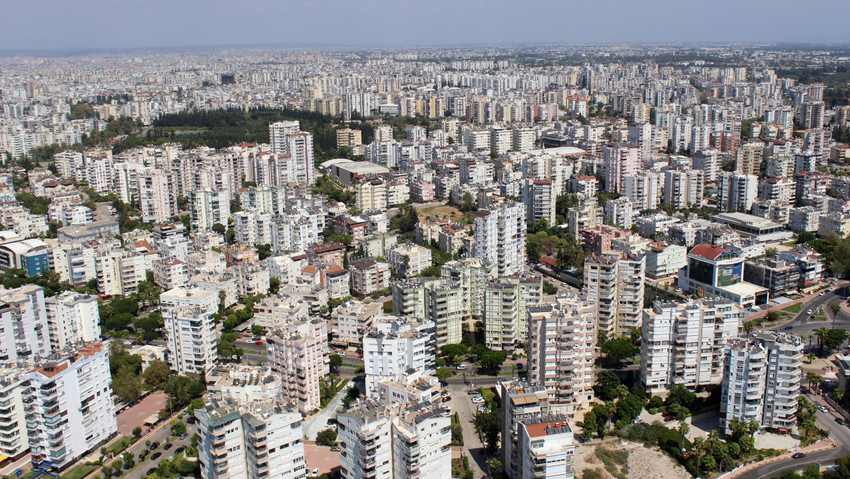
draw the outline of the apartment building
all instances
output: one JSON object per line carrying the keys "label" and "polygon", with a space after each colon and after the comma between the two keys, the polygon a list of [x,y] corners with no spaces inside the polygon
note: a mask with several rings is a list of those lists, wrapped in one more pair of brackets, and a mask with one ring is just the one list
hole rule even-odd
{"label": "apartment building", "polygon": [[271,365],[274,372],[280,375],[283,380],[283,389],[280,395],[296,405],[305,416],[311,414],[321,407],[320,381],[330,373],[328,356],[327,323],[321,318],[293,318],[284,325],[279,325],[266,335],[268,361]]}
{"label": "apartment building", "polygon": [[216,334],[214,321],[210,313],[199,307],[179,306],[163,310],[165,336],[167,347],[167,359],[171,369],[182,375],[200,375],[209,372],[214,366],[214,362],[217,356],[216,345]]}
{"label": "apartment building", "polygon": [[[380,386],[381,382],[392,382],[407,385],[434,372],[434,353],[435,347],[434,324],[426,320],[405,319],[392,316],[378,316],[373,318],[371,327],[363,335],[363,356],[365,375],[366,397],[379,397]],[[386,402],[391,398],[381,398]]]}
{"label": "apartment building", "polygon": [[500,276],[522,273],[526,260],[526,208],[524,204],[515,202],[507,202],[475,213],[475,236],[474,257],[495,264]]}
{"label": "apartment building", "polygon": [[179,259],[172,257],[168,257],[153,261],[153,270],[154,282],[165,290],[184,287],[188,281],[189,274],[187,264]]}
{"label": "apartment building", "polygon": [[526,205],[527,219],[528,223],[536,223],[541,220],[546,220],[547,224],[551,226],[555,225],[555,219],[556,197],[553,180],[526,180],[521,191],[521,200]]}
{"label": "apartment building", "polygon": [[0,402],[3,406],[0,410],[0,428],[3,432],[0,442],[0,454],[9,458],[17,458],[26,453],[30,446],[27,428],[26,413],[22,395],[23,391],[22,376],[28,372],[25,368],[15,367],[0,368]]}
{"label": "apartment building", "polygon": [[371,258],[364,258],[350,263],[349,268],[351,277],[350,282],[352,293],[364,296],[370,295],[371,293],[388,288],[390,285],[391,272],[389,263],[379,262]]}
{"label": "apartment building", "polygon": [[661,201],[663,193],[663,183],[659,174],[652,172],[642,172],[637,174],[624,176],[624,196],[633,202],[633,207],[636,211],[640,211],[650,209],[656,209]]}
{"label": "apartment building", "polygon": [[613,200],[609,200],[603,205],[604,219],[604,223],[618,226],[628,231],[633,225],[636,212],[633,207],[632,201],[626,197],[622,197]]}
{"label": "apartment building", "polygon": [[331,325],[332,343],[337,346],[347,347],[362,345],[362,340],[364,332],[370,328],[374,318],[382,313],[382,306],[379,302],[365,303],[355,299],[350,299],[341,305],[335,308],[331,314]]}
{"label": "apartment building", "polygon": [[692,390],[702,386],[719,385],[722,381],[726,343],[738,337],[742,329],[744,310],[730,300],[698,300],[685,303],[668,303],[656,301],[651,309],[644,310],[642,330],[640,371],[642,384],[648,393],[666,392],[675,385],[682,385]]}
{"label": "apartment building", "polygon": [[188,192],[189,208],[193,229],[209,230],[216,224],[227,225],[230,214],[230,193],[226,190],[219,190],[208,188],[195,189]]}
{"label": "apartment building", "polygon": [[686,266],[687,262],[687,248],[681,245],[671,244],[664,242],[651,242],[646,252],[646,273],[649,278],[656,279],[669,277],[677,275],[680,269]]}
{"label": "apartment building", "polygon": [[177,212],[176,195],[172,183],[172,173],[157,169],[138,175],[138,193],[142,221],[146,222],[161,223],[168,222]]}
{"label": "apartment building", "polygon": [[800,338],[786,333],[764,330],[733,343],[728,347],[724,366],[721,392],[720,427],[727,434],[731,433],[729,423],[734,420],[746,422],[755,420],[762,429],[783,433],[789,432],[796,424],[797,401],[800,393],[804,344]]}
{"label": "apartment building", "polygon": [[758,176],[749,174],[728,173],[724,172],[719,175],[718,180],[718,208],[722,211],[745,212],[749,212],[758,198],[759,185]]}
{"label": "apartment building", "polygon": [[431,266],[432,262],[432,257],[431,250],[413,243],[407,242],[393,247],[386,252],[386,259],[390,266],[400,275],[404,277],[414,277],[419,275],[422,271]]}
{"label": "apartment building", "polygon": [[499,384],[502,401],[502,432],[501,441],[502,463],[504,472],[510,477],[519,477],[523,458],[519,446],[520,424],[527,419],[548,416],[551,410],[550,399],[556,392],[541,385],[532,385],[516,380],[503,382]]}
{"label": "apartment building", "polygon": [[589,407],[594,397],[593,387],[595,383],[594,361],[597,336],[596,321],[596,309],[585,297],[572,294],[562,293],[552,303],[528,307],[528,362],[527,366],[528,381],[530,385],[545,387],[549,392],[549,410],[573,417],[579,412]]}
{"label": "apartment building", "polygon": [[663,199],[664,203],[669,204],[678,209],[687,208],[700,205],[703,199],[704,187],[705,182],[702,170],[696,170],[678,167],[678,168],[665,170],[665,175],[663,191]]}
{"label": "apartment building", "polygon": [[609,337],[628,335],[632,328],[640,327],[643,307],[646,255],[633,255],[619,251],[599,255],[591,255],[585,260],[584,271],[584,290],[588,301],[597,306],[598,322],[598,329],[607,333]]}
{"label": "apartment building", "polygon": [[640,168],[640,150],[636,147],[620,144],[603,147],[603,156],[605,175],[605,190],[610,193],[621,193],[625,191],[625,178],[636,175]]}
{"label": "apartment building", "polygon": [[575,443],[573,433],[566,418],[560,415],[547,416],[530,418],[520,422],[519,441],[519,449],[521,456],[518,479],[573,479],[575,475],[573,468],[574,461]]}
{"label": "apartment building", "polygon": [[487,347],[495,350],[512,351],[519,345],[526,342],[528,330],[527,323],[527,309],[540,303],[542,299],[542,277],[505,277],[488,281],[483,287],[484,303],[483,317],[485,332],[485,343]]}
{"label": "apartment building", "polygon": [[444,263],[441,268],[441,278],[457,283],[461,291],[460,297],[463,316],[477,319],[483,317],[484,297],[482,293],[488,280],[496,278],[497,274],[497,268],[495,264],[476,258],[465,258]]}
{"label": "apartment building", "polygon": [[117,433],[117,423],[112,396],[111,379],[107,347],[100,343],[92,343],[77,349],[73,356],[59,361],[46,363],[21,376],[22,400],[26,408],[26,425],[32,462],[48,461],[55,467],[61,469],[104,444]]}
{"label": "apartment building", "polygon": [[387,185],[383,180],[376,178],[361,181],[356,184],[355,188],[356,208],[362,211],[381,210],[386,210],[387,206]]}
{"label": "apartment building", "polygon": [[96,296],[66,291],[53,297],[45,299],[44,304],[51,347],[52,351],[62,351],[76,346],[81,342],[92,342],[98,340],[101,334],[98,300]]}
{"label": "apartment building", "polygon": [[198,459],[203,477],[242,479],[265,477],[284,479],[305,479],[309,472],[305,463],[301,414],[290,404],[283,404],[273,400],[256,402],[218,401],[213,399],[206,407],[194,410],[198,423]]}
{"label": "apartment building", "polygon": [[285,294],[271,295],[254,304],[254,324],[268,330],[272,330],[278,327],[284,326],[291,318],[307,316],[309,313],[309,306],[302,296],[298,295]]}

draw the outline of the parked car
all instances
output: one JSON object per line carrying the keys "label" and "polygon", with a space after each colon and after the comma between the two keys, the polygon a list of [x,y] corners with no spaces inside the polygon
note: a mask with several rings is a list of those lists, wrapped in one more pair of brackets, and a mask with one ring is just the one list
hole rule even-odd
{"label": "parked car", "polygon": [[830,411],[824,406],[818,406],[817,408],[820,412],[824,413],[828,413]]}
{"label": "parked car", "polygon": [[807,312],[808,315],[812,315],[813,313],[814,312],[810,309],[808,309]]}
{"label": "parked car", "polygon": [[485,402],[482,396],[474,396],[472,399],[472,403],[475,404],[482,404]]}
{"label": "parked car", "polygon": [[173,446],[173,444],[171,443],[166,443],[163,448],[165,451],[170,450]]}
{"label": "parked car", "polygon": [[843,419],[841,418],[837,418],[836,417],[835,422],[840,425],[845,425],[846,423],[847,422]]}
{"label": "parked car", "polygon": [[446,396],[442,397],[442,402],[449,402],[451,400],[451,396]]}
{"label": "parked car", "polygon": [[157,460],[160,456],[161,458],[162,453],[158,452],[155,452],[157,453],[152,454],[150,458],[153,461]]}
{"label": "parked car", "polygon": [[793,329],[793,326],[789,325],[784,327],[784,330],[789,330]]}
{"label": "parked car", "polygon": [[455,368],[458,370],[466,370],[467,368],[466,364],[462,364],[458,366]]}
{"label": "parked car", "polygon": [[792,455],[793,460],[794,459],[801,459],[806,457],[806,454],[804,453],[799,452]]}
{"label": "parked car", "polygon": [[489,413],[490,411],[490,409],[485,406],[481,405],[477,408],[477,410],[478,412],[483,413]]}
{"label": "parked car", "polygon": [[150,448],[151,452],[152,451],[159,447],[160,443],[155,441],[156,442],[152,442],[149,448]]}

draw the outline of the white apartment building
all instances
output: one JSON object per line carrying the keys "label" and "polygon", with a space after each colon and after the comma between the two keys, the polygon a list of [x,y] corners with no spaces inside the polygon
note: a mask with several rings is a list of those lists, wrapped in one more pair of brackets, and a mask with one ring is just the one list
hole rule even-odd
{"label": "white apartment building", "polygon": [[489,127],[490,135],[490,149],[500,155],[510,151],[512,147],[512,132],[510,129],[498,127]]}
{"label": "white apartment building", "polygon": [[813,206],[804,206],[793,208],[789,211],[789,216],[788,227],[790,230],[798,233],[803,231],[814,232],[818,231],[820,227],[820,217],[822,216],[822,212],[817,208]]}
{"label": "white apartment building", "polygon": [[154,170],[147,173],[139,174],[138,179],[139,203],[141,212],[142,221],[146,222],[163,223],[167,222],[177,213],[176,196],[172,183],[172,175],[168,172],[161,170]]}
{"label": "white apartment building", "polygon": [[474,257],[495,264],[499,275],[504,276],[523,273],[526,260],[526,208],[523,203],[511,202],[506,202],[475,213],[475,232]]}
{"label": "white apartment building", "polygon": [[757,175],[752,175],[724,172],[719,175],[718,180],[718,208],[723,211],[749,212],[754,202],[758,199],[759,183]]}
{"label": "white apartment building", "polygon": [[371,258],[365,258],[351,262],[349,266],[351,292],[364,296],[371,294],[372,292],[381,290],[389,287],[391,274],[389,263],[379,262]]}
{"label": "white apartment building", "polygon": [[520,470],[519,479],[573,479],[575,475],[573,468],[574,461],[575,443],[573,433],[566,418],[562,416],[555,415],[527,419],[520,424],[519,438]]}
{"label": "white apartment building", "polygon": [[284,327],[291,318],[307,316],[309,313],[309,306],[306,300],[301,295],[284,293],[279,295],[271,295],[254,304],[254,311],[253,324],[262,327],[267,330],[272,330],[279,327]]}
{"label": "white apartment building", "polygon": [[275,231],[274,215],[270,213],[261,212],[254,210],[248,210],[235,213],[231,215],[234,221],[234,227],[235,239],[238,244],[244,244],[253,246],[266,244],[271,245],[273,242],[272,237]]}
{"label": "white apartment building", "polygon": [[355,299],[350,299],[333,310],[331,314],[331,322],[332,342],[336,345],[346,347],[354,345],[362,345],[363,334],[371,325],[374,318],[382,313],[382,305],[376,302],[368,303],[364,303]]}
{"label": "white apartment building", "polygon": [[549,226],[555,226],[556,197],[553,180],[526,180],[521,191],[521,198],[526,207],[527,217],[527,222],[534,223],[542,219],[546,220]]}
{"label": "white apartment building", "polygon": [[320,381],[329,374],[327,324],[322,318],[292,318],[286,324],[278,326],[266,335],[268,361],[271,365],[274,372],[280,375],[283,380],[282,396],[293,402],[304,415],[309,415],[321,407]]}
{"label": "white apartment building", "polygon": [[457,283],[461,291],[460,297],[462,304],[463,317],[483,318],[483,303],[484,297],[482,293],[488,280],[498,277],[496,265],[476,258],[466,258],[460,260],[450,261],[443,264],[441,268],[441,278]]}
{"label": "white apartment building", "polygon": [[537,138],[536,131],[532,128],[524,128],[514,127],[512,135],[512,149],[515,151],[525,152],[534,149]]}
{"label": "white apartment building", "polygon": [[420,378],[431,375],[434,371],[434,325],[429,321],[419,321],[389,316],[378,316],[372,319],[372,324],[363,337],[363,356],[365,375],[366,397],[377,397],[380,383],[388,381],[406,385]]}
{"label": "white apartment building", "polygon": [[619,144],[603,147],[603,155],[605,174],[605,190],[610,193],[622,193],[625,189],[625,178],[631,176],[636,176],[640,168],[640,150],[636,147]]}
{"label": "white apartment building", "polygon": [[656,301],[651,309],[644,310],[641,349],[641,381],[648,393],[666,392],[675,385],[682,385],[692,390],[698,387],[721,384],[723,376],[723,362],[727,342],[738,337],[742,329],[744,310],[733,302],[721,299],[691,301],[687,303],[667,303]]}
{"label": "white apartment building", "polygon": [[540,277],[506,277],[488,281],[484,286],[483,290],[475,293],[484,295],[484,304],[483,317],[485,333],[485,343],[489,349],[508,351],[512,351],[527,340],[527,309],[540,303],[542,299],[542,281]]}
{"label": "white apartment building", "polygon": [[0,454],[9,458],[17,458],[25,453],[30,448],[24,406],[22,395],[23,389],[21,376],[27,372],[24,368],[10,367],[12,368],[0,368],[0,403],[4,405],[0,410],[0,428],[3,432],[0,442]]}
{"label": "white apartment building", "polygon": [[167,359],[171,369],[182,375],[198,375],[208,372],[213,369],[215,360],[217,356],[215,325],[211,314],[200,307],[179,306],[162,310],[167,348]]}
{"label": "white apartment building", "polygon": [[459,343],[462,338],[462,321],[465,315],[464,291],[458,283],[447,279],[426,281],[420,279],[395,281],[392,285],[393,303],[393,315],[398,316],[404,316],[420,318],[425,318],[434,323],[436,330],[436,346]]}
{"label": "white apartment building", "polygon": [[179,259],[172,257],[168,257],[153,261],[153,270],[154,282],[165,290],[185,287],[189,276],[187,264]]}
{"label": "white apartment building", "polygon": [[209,230],[216,224],[227,225],[230,214],[230,193],[226,190],[217,190],[209,188],[203,188],[189,191],[188,195],[190,207],[190,212],[193,229]]}
{"label": "white apartment building", "polygon": [[686,266],[687,262],[687,249],[685,246],[663,242],[652,242],[646,250],[646,271],[647,277],[654,279],[669,277],[677,275],[680,269]]}
{"label": "white apartment building", "polygon": [[198,455],[202,477],[233,479],[244,479],[266,477],[278,479],[305,479],[308,474],[304,456],[302,416],[291,404],[281,404],[274,400],[255,402],[213,401],[204,408],[194,410],[198,423]]}
{"label": "white apartment building", "polygon": [[625,176],[624,181],[624,196],[632,201],[633,207],[636,211],[640,211],[650,209],[656,209],[661,200],[663,192],[663,183],[659,174],[651,172],[644,172],[639,174]]}
{"label": "white apartment building", "polygon": [[55,296],[45,299],[45,308],[51,347],[52,351],[60,351],[75,347],[81,342],[92,342],[100,339],[100,321],[98,301],[96,296],[66,291]]}
{"label": "white apartment building", "polygon": [[528,312],[528,358],[527,367],[528,381],[530,385],[543,387],[549,391],[549,410],[573,417],[580,411],[587,409],[593,400],[594,396],[595,373],[594,366],[597,336],[596,321],[596,307],[588,304],[585,297],[563,293],[557,297],[555,303],[529,307]]}
{"label": "white apartment building", "polygon": [[83,286],[87,284],[89,280],[96,279],[95,254],[95,249],[79,245],[67,244],[59,244],[52,248],[54,271],[58,273],[61,281],[67,281],[72,285],[76,287]]}
{"label": "white apartment building", "polygon": [[714,149],[707,149],[703,150],[700,150],[695,153],[692,162],[693,168],[702,171],[705,179],[705,181],[716,181],[718,176],[720,160],[719,159],[719,152]]}
{"label": "white apartment building", "polygon": [[300,131],[300,122],[296,120],[292,121],[282,121],[273,123],[269,125],[269,132],[270,144],[272,153],[286,153],[286,141],[287,135],[298,133]]}
{"label": "white apartment building", "polygon": [[634,210],[632,201],[626,197],[622,197],[605,202],[603,207],[604,215],[604,223],[615,225],[627,230],[631,229],[634,223],[634,218],[637,212]]}
{"label": "white apartment building", "polygon": [[695,170],[678,168],[665,170],[664,190],[663,197],[664,203],[669,204],[678,209],[687,208],[700,205],[703,199],[704,185],[704,176],[702,170]]}
{"label": "white apartment building", "polygon": [[296,133],[286,135],[285,142],[285,150],[283,153],[290,155],[286,170],[286,177],[290,183],[296,183],[299,185],[312,185],[315,180],[315,175],[313,143],[313,138],[311,134],[306,132],[301,131]]}
{"label": "white apartment building", "polygon": [[396,246],[390,249],[386,253],[386,259],[390,266],[395,269],[397,273],[404,277],[414,277],[419,275],[422,271],[431,266],[432,262],[431,250],[411,242],[407,242]]}
{"label": "white apartment building", "polygon": [[342,448],[340,456],[341,476],[347,479],[409,479],[422,478],[451,479],[451,439],[449,411],[436,404],[424,403],[414,403],[407,407],[398,406],[389,408],[384,404],[368,399],[360,402],[350,410],[338,416],[339,442]]}
{"label": "white apartment building", "polygon": [[589,301],[597,306],[598,320],[598,329],[607,333],[609,337],[630,334],[631,328],[640,327],[643,307],[646,259],[645,254],[635,255],[617,251],[600,255],[591,255],[585,260],[583,289]]}
{"label": "white apartment building", "polygon": [[0,305],[0,363],[13,363],[20,360],[41,360],[46,359],[52,350],[44,295],[42,287],[31,285],[25,285],[18,288],[7,290],[0,287],[0,295],[3,299],[4,304]]}
{"label": "white apartment building", "polygon": [[21,377],[23,403],[31,409],[25,418],[32,462],[49,461],[54,467],[61,468],[72,463],[103,444],[117,433],[117,423],[112,396],[111,379],[107,347],[100,343],[92,343],[77,349],[75,356],[56,362],[46,363]]}
{"label": "white apartment building", "polygon": [[501,441],[502,463],[504,472],[510,477],[519,477],[523,457],[518,447],[521,422],[527,419],[544,417],[550,414],[550,395],[554,396],[554,392],[541,385],[530,385],[515,379],[511,381],[506,381],[499,384],[501,394],[502,432]]}
{"label": "white apartment building", "polygon": [[804,344],[800,338],[789,334],[765,330],[754,334],[749,338],[739,340],[728,346],[723,374],[721,394],[720,427],[726,434],[730,433],[729,423],[734,420],[746,422],[752,420],[757,422],[760,428],[787,434],[796,424],[797,401],[800,393]]}

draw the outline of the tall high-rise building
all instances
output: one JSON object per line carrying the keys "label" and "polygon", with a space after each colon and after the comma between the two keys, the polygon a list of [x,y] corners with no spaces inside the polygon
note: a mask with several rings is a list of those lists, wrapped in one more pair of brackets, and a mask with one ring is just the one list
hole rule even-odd
{"label": "tall high-rise building", "polygon": [[604,147],[603,153],[605,172],[605,190],[610,193],[622,193],[625,189],[625,178],[629,176],[633,176],[637,174],[640,168],[640,152],[638,148],[631,146],[619,144]]}
{"label": "tall high-rise building", "polygon": [[563,293],[556,298],[555,303],[528,307],[528,381],[530,385],[542,386],[552,391],[549,396],[550,411],[561,413],[573,417],[578,412],[588,407],[594,398],[593,387],[595,381],[594,364],[597,335],[596,324],[596,308],[588,303],[585,297]]}
{"label": "tall high-rise building", "polygon": [[298,133],[300,130],[300,121],[281,121],[269,124],[269,135],[271,148],[273,153],[286,153],[286,139],[287,135]]}
{"label": "tall high-rise building", "polygon": [[723,360],[727,342],[738,337],[741,331],[744,310],[730,300],[694,300],[687,303],[667,303],[656,301],[651,309],[644,310],[641,350],[641,380],[648,394],[667,391],[675,385],[682,385],[692,390],[702,386],[720,385],[723,375]]}
{"label": "tall high-rise building", "polygon": [[312,185],[315,180],[314,153],[313,146],[313,136],[305,131],[286,135],[284,153],[290,155],[286,171],[287,175],[288,181],[300,185]]}
{"label": "tall high-rise building", "polygon": [[176,198],[172,184],[172,178],[170,173],[162,170],[155,170],[148,173],[139,174],[138,180],[139,203],[143,221],[147,222],[162,223],[169,221],[177,212]]}
{"label": "tall high-rise building", "polygon": [[702,203],[704,188],[704,176],[702,171],[683,168],[665,170],[664,191],[663,197],[664,203],[669,204],[678,209],[689,208],[692,206],[698,206]]}
{"label": "tall high-rise building", "polygon": [[0,305],[0,362],[13,363],[19,360],[33,360],[37,361],[46,359],[51,351],[51,344],[43,289],[35,285],[25,285],[18,288],[8,290],[0,288],[4,304]]}
{"label": "tall high-rise building", "polygon": [[525,204],[516,202],[507,202],[475,213],[475,232],[474,257],[496,264],[499,276],[522,274],[526,260],[526,233],[527,229]]}
{"label": "tall high-rise building", "polygon": [[179,374],[185,375],[189,374],[196,375],[204,374],[212,370],[217,354],[215,325],[211,314],[199,307],[180,306],[163,310],[164,325],[167,348],[167,357],[170,367]]}
{"label": "tall high-rise building", "polygon": [[195,410],[195,416],[198,420],[198,455],[202,477],[240,479],[267,477],[282,479],[304,479],[309,472],[305,464],[302,423],[302,416],[292,404],[280,404],[274,400],[255,402],[212,401],[204,408]]}
{"label": "tall high-rise building", "polygon": [[584,291],[589,302],[597,306],[598,329],[607,333],[609,337],[629,334],[632,328],[640,327],[643,307],[646,259],[645,255],[633,255],[618,251],[597,255],[591,255],[585,260],[584,271]]}
{"label": "tall high-rise building", "polygon": [[759,182],[758,177],[754,175],[723,172],[718,176],[718,207],[722,211],[749,212],[752,208],[753,203],[758,199]]}
{"label": "tall high-rise building", "polygon": [[97,297],[70,291],[45,299],[45,307],[51,347],[54,351],[58,351],[75,346],[82,342],[92,342],[100,339],[100,319],[98,301]]}
{"label": "tall high-rise building", "polygon": [[[406,385],[418,379],[432,374],[434,370],[434,325],[429,321],[417,321],[387,316],[373,318],[372,326],[363,337],[363,356],[365,377],[366,397],[377,397],[379,393],[379,383],[389,381]],[[391,398],[381,398],[388,403]]]}
{"label": "tall high-rise building", "polygon": [[538,277],[529,277],[521,278],[514,276],[490,280],[486,283],[483,290],[484,300],[484,312],[483,316],[485,333],[485,344],[490,348],[496,350],[511,351],[519,345],[526,342],[528,330],[527,321],[527,311],[529,307],[539,304],[542,298],[542,279]]}
{"label": "tall high-rise building", "polygon": [[117,432],[117,423],[112,395],[110,368],[107,348],[102,343],[92,343],[77,349],[74,356],[63,360],[44,364],[21,377],[23,403],[32,408],[26,418],[28,439],[33,463],[48,461],[54,467],[61,468],[75,461],[105,443]]}
{"label": "tall high-rise building", "polygon": [[189,192],[189,207],[193,229],[210,229],[216,224],[227,225],[230,213],[230,193],[226,190],[217,190],[209,188],[194,190]]}
{"label": "tall high-rise building", "polygon": [[553,180],[526,180],[521,191],[521,198],[526,207],[527,215],[527,221],[530,223],[535,223],[543,219],[551,226],[555,226],[555,220],[556,198]]}
{"label": "tall high-rise building", "polygon": [[624,196],[628,198],[633,204],[634,210],[639,211],[650,209],[656,209],[661,200],[663,192],[662,187],[662,181],[659,174],[650,172],[643,172],[636,175],[629,175],[624,178]]}
{"label": "tall high-rise building", "polygon": [[573,469],[575,446],[574,436],[568,422],[564,416],[554,415],[526,419],[520,423],[519,440],[519,451],[522,457],[518,476],[513,476],[522,479],[552,478],[565,479],[573,479],[575,475]]}
{"label": "tall high-rise building", "polygon": [[728,347],[724,366],[721,393],[720,428],[730,434],[729,423],[734,420],[745,422],[754,421],[762,428],[782,432],[789,432],[796,424],[797,401],[799,396],[802,372],[802,360],[804,345],[799,337],[779,332],[764,330],[733,343]]}
{"label": "tall high-rise building", "polygon": [[275,328],[266,335],[267,351],[268,359],[274,372],[280,375],[283,381],[282,395],[297,405],[299,411],[306,415],[321,408],[320,380],[329,374],[327,322],[319,318],[293,318],[285,323],[278,323]]}

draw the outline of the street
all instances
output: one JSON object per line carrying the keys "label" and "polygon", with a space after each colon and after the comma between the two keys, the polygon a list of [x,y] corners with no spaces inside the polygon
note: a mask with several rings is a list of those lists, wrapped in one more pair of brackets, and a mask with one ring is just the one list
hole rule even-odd
{"label": "street", "polygon": [[451,411],[458,414],[459,419],[463,432],[464,445],[463,447],[464,453],[470,457],[470,465],[476,478],[484,477],[484,472],[487,468],[485,459],[483,455],[483,446],[477,434],[473,420],[476,406],[472,404],[471,397],[467,394],[468,386],[462,383],[447,385],[445,389],[448,390],[452,398],[448,403]]}
{"label": "street", "polygon": [[[802,303],[801,311],[791,320],[782,324],[772,328],[775,330],[783,330],[790,326],[790,331],[799,336],[804,337],[812,334],[819,329],[823,327],[830,329],[834,328],[843,329],[850,329],[850,315],[841,310],[835,318],[833,327],[833,321],[810,321],[808,317],[812,316],[817,313],[818,308],[823,307],[824,313],[828,318],[833,319],[832,304],[839,304],[848,298],[848,286],[842,286],[834,291],[825,292],[825,294],[816,296],[808,302]],[[807,311],[812,310],[811,315]]]}
{"label": "street", "polygon": [[[807,454],[805,458],[797,459],[787,459],[758,467],[741,475],[736,479],[766,479],[778,476],[786,470],[801,470],[808,464],[832,465],[837,458],[850,454],[850,428],[837,424],[835,420],[839,415],[831,411],[826,413],[817,411],[817,426],[828,431],[832,439],[839,447]],[[811,396],[812,400],[816,402]]]}
{"label": "street", "polygon": [[[136,459],[136,465],[122,477],[129,479],[141,479],[149,475],[148,471],[152,468],[156,468],[163,459],[168,459],[173,456],[178,449],[185,448],[191,444],[191,437],[196,433],[196,425],[186,424],[187,428],[187,434],[185,439],[174,437],[170,448],[165,451],[166,443],[171,436],[170,432],[171,428],[169,422],[164,422],[149,435],[145,437],[129,448],[126,452],[132,452]],[[144,445],[148,439],[152,443],[157,442],[161,445],[154,451],[150,452],[144,461],[138,462],[138,456],[141,451],[150,448]],[[116,466],[121,467],[122,463],[120,456],[116,456],[116,460],[108,464],[111,466]],[[161,453],[155,460],[151,457],[156,453]],[[180,418],[185,422],[185,415]]]}

